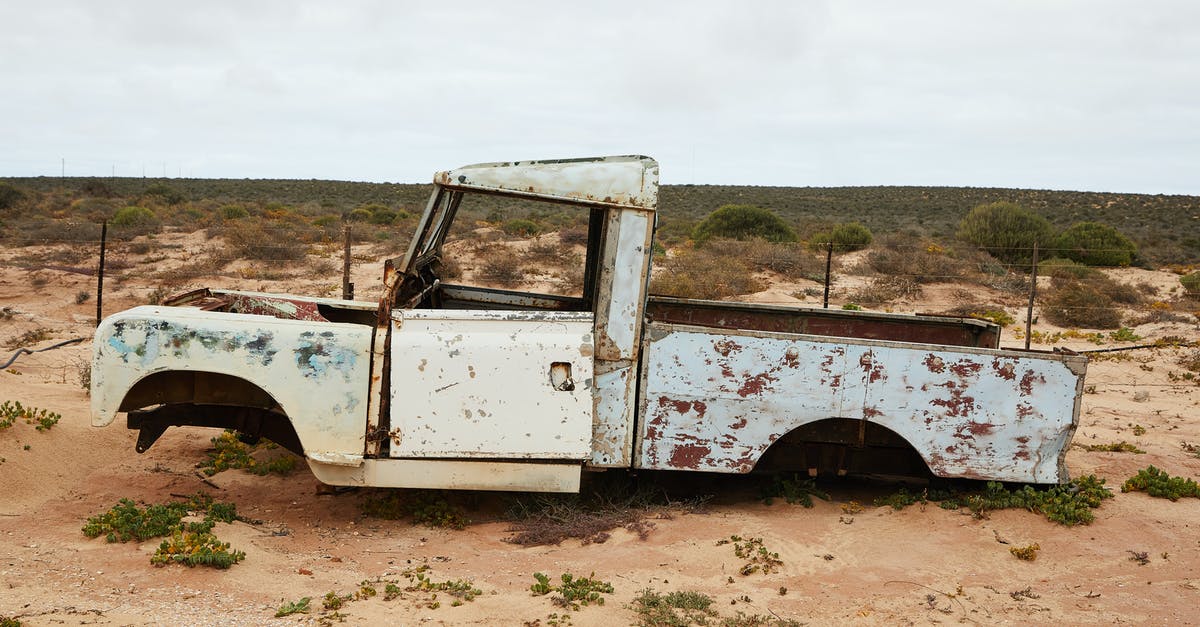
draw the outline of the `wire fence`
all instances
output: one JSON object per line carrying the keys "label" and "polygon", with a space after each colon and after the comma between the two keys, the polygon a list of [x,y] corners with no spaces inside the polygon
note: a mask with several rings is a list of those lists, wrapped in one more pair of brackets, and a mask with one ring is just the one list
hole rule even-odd
{"label": "wire fence", "polygon": [[[734,300],[792,303],[807,306],[982,317],[1004,325],[1003,347],[1094,351],[1089,385],[1179,391],[1195,390],[1200,357],[1200,299],[1181,282],[1185,267],[1174,273],[1127,266],[1084,266],[1062,260],[1071,250],[1006,248],[1001,251],[883,238],[878,244],[853,253],[794,244],[725,241],[703,246],[685,244],[655,251],[656,291],[670,295],[696,296],[669,290],[683,281],[720,287],[731,276],[758,280],[722,296]],[[360,225],[345,220],[318,226],[259,222],[191,230],[182,227],[152,228],[62,222],[55,228],[8,229],[4,235],[6,265],[26,271],[32,298],[51,280],[71,285],[76,313],[93,302],[95,322],[118,307],[157,302],[173,293],[205,287],[372,300],[381,294],[382,261],[405,251],[411,225]],[[581,241],[556,232],[530,238],[507,237],[492,228],[461,233],[448,245],[451,277],[458,282],[520,290],[565,293],[582,277]],[[489,281],[488,264],[521,271],[514,280]],[[1106,321],[1105,325],[1063,324],[1062,320]],[[9,332],[7,349],[21,348]]]}

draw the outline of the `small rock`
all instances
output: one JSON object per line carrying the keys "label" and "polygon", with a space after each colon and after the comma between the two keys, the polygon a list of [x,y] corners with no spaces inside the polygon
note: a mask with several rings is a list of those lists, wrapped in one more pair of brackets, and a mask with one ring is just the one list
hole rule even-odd
{"label": "small rock", "polygon": [[1133,400],[1136,402],[1147,402],[1150,398],[1150,393],[1147,391],[1139,391],[1134,394]]}

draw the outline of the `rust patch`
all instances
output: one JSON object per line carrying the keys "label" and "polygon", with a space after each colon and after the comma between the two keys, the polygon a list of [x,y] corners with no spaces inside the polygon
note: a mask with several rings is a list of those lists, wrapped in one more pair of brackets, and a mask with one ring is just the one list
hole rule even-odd
{"label": "rust patch", "polygon": [[691,407],[691,403],[687,401],[671,399],[665,396],[661,396],[658,400],[660,408],[673,408],[676,413],[682,414],[687,412]]}
{"label": "rust patch", "polygon": [[975,401],[973,397],[964,395],[962,391],[957,389],[951,389],[950,399],[934,399],[930,401],[931,404],[937,406],[945,408],[947,416],[960,417],[965,417],[976,410]]}
{"label": "rust patch", "polygon": [[862,368],[867,378],[868,383],[873,383],[883,378],[883,366],[874,362],[874,356],[873,351],[864,354],[860,357],[859,364]]}
{"label": "rust patch", "polygon": [[923,361],[923,362],[930,372],[940,374],[945,371],[944,361],[938,356],[930,352]]}
{"label": "rust patch", "polygon": [[950,366],[950,370],[957,376],[961,378],[966,378],[976,375],[982,368],[982,364],[965,360],[961,360]]}
{"label": "rust patch", "polygon": [[707,410],[707,405],[702,401],[692,401],[692,408],[696,413],[698,418],[703,418]]}
{"label": "rust patch", "polygon": [[1034,383],[1040,383],[1045,384],[1045,377],[1037,374],[1032,370],[1027,370],[1022,377],[1019,383],[1019,387],[1022,394],[1027,396],[1032,394]]}
{"label": "rust patch", "polygon": [[745,427],[748,423],[748,419],[745,417],[741,417],[738,421],[730,425],[730,429],[741,429]]}
{"label": "rust patch", "polygon": [[737,391],[738,395],[744,398],[752,394],[761,394],[768,385],[778,379],[767,373],[762,373],[746,379]]}
{"label": "rust patch", "polygon": [[990,435],[996,427],[996,425],[992,423],[982,423],[974,421],[967,423],[966,427],[974,436],[983,436]]}
{"label": "rust patch", "polygon": [[722,356],[727,357],[732,353],[740,351],[743,347],[733,340],[726,338],[714,342],[714,350]]}
{"label": "rust patch", "polygon": [[670,466],[676,468],[697,469],[702,459],[709,455],[711,451],[709,447],[697,444],[679,444],[674,447],[669,463]]}
{"label": "rust patch", "polygon": [[868,419],[877,417],[883,415],[883,412],[879,410],[874,407],[864,407],[863,412],[863,416]]}
{"label": "rust patch", "polygon": [[783,364],[791,368],[796,368],[799,364],[799,354],[796,348],[790,348],[784,353]]}
{"label": "rust patch", "polygon": [[1014,453],[1014,457],[1018,459],[1025,460],[1030,460],[1030,453],[1026,450],[1022,449]]}
{"label": "rust patch", "polygon": [[1002,362],[998,359],[992,362],[993,369],[999,377],[1010,381],[1015,379],[1015,365],[1011,362]]}
{"label": "rust patch", "polygon": [[1018,404],[1016,410],[1018,419],[1022,419],[1028,417],[1037,413],[1035,408],[1030,404],[1022,402],[1023,403]]}

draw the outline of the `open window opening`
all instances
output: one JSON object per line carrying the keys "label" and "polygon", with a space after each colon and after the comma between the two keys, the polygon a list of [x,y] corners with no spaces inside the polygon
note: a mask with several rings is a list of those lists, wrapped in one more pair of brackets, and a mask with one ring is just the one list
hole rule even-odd
{"label": "open window opening", "polygon": [[488,194],[441,189],[421,221],[401,269],[405,276],[395,304],[399,308],[474,310],[559,311],[594,311],[602,249],[606,229],[605,210],[600,208]]}

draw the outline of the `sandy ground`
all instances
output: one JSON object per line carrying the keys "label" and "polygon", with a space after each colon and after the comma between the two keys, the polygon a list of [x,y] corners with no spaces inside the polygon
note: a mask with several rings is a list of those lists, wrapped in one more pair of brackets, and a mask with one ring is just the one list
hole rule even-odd
{"label": "sandy ground", "polygon": [[[79,377],[91,349],[87,343],[22,357],[0,376],[0,397],[62,413],[62,421],[44,434],[21,422],[0,433],[0,614],[28,624],[315,624],[320,612],[273,619],[280,602],[311,596],[315,607],[326,592],[351,593],[364,579],[393,579],[407,586],[403,571],[426,564],[433,580],[471,579],[484,593],[470,603],[430,608],[428,593],[409,592],[389,602],[379,597],[349,602],[341,611],[347,624],[615,625],[637,622],[627,605],[641,589],[701,591],[717,599],[713,609],[728,617],[740,612],[813,624],[997,623],[1198,623],[1200,615],[1200,500],[1169,501],[1119,492],[1098,509],[1093,525],[1067,528],[1025,511],[998,511],[983,519],[929,505],[897,511],[870,503],[896,486],[864,479],[825,481],[833,500],[817,501],[814,508],[759,502],[756,478],[687,477],[688,489],[714,495],[706,506],[659,517],[645,540],[619,529],[605,543],[525,547],[508,544],[501,495],[481,495],[467,514],[476,522],[457,532],[362,516],[359,493],[324,490],[304,468],[287,477],[257,477],[237,470],[218,474],[206,485],[196,470],[214,433],[199,429],[172,429],[145,455],[134,453],[134,434],[117,424],[100,430],[89,426],[88,399]],[[1067,456],[1072,475],[1098,474],[1113,487],[1151,463],[1179,476],[1200,477],[1200,459],[1181,446],[1200,443],[1200,408],[1195,384],[1171,384],[1167,372],[1180,370],[1171,351],[1136,352],[1130,360],[1093,362],[1076,443],[1132,441],[1146,454],[1088,452],[1076,446]],[[106,510],[122,497],[157,503],[200,490],[236,504],[243,514],[262,522],[219,524],[215,533],[247,553],[246,560],[226,571],[152,566],[148,561],[159,542],[111,544],[81,534],[85,518]],[[22,250],[0,251],[0,306],[12,315],[0,321],[0,342],[41,327],[54,331],[35,347],[90,334],[95,301],[74,302],[79,291],[94,290],[94,277],[57,270],[29,270],[12,261]],[[109,312],[144,302],[174,267],[186,265],[205,243],[194,236],[178,236],[152,260],[128,255],[122,281],[113,277],[105,303]],[[532,572],[591,574],[615,586],[605,605],[564,612],[547,597],[531,596]],[[340,292],[339,277],[257,276],[245,271],[242,276],[172,279],[172,288],[213,285],[315,294]],[[716,543],[734,534],[759,537],[784,563],[777,573],[742,576],[731,546]],[[1195,324],[1170,323],[1136,329],[1141,335],[1200,337]],[[1174,275],[1129,269],[1123,280],[1145,280],[1169,291]],[[358,263],[354,275],[362,295],[378,280],[378,264]],[[779,285],[752,300],[784,303],[798,286]],[[1041,547],[1037,561],[1017,561],[1008,549],[1035,543]],[[851,516],[843,508],[852,500],[866,507]],[[1146,552],[1148,564],[1131,561],[1131,552]],[[934,287],[952,295],[959,286]],[[1020,344],[1006,330],[1006,344]]]}

